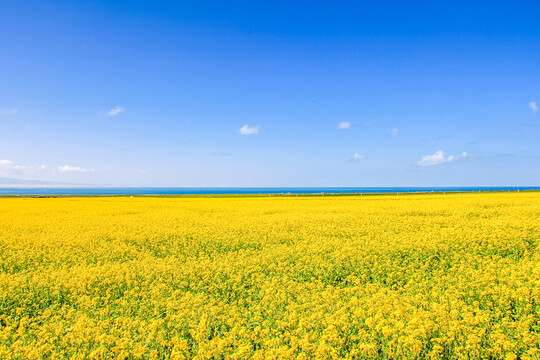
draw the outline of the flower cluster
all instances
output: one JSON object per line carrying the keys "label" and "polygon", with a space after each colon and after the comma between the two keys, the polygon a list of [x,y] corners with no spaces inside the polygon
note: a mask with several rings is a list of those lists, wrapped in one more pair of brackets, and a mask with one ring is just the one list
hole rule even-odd
{"label": "flower cluster", "polygon": [[539,359],[540,339],[540,193],[469,194],[343,197],[219,198],[104,198],[0,199],[0,359],[404,359]]}

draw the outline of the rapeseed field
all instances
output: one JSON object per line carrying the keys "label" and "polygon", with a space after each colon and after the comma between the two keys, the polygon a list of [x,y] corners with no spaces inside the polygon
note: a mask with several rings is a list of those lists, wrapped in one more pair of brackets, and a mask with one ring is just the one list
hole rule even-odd
{"label": "rapeseed field", "polygon": [[540,193],[462,194],[389,196],[246,198],[0,198],[0,359],[467,359],[540,359]]}

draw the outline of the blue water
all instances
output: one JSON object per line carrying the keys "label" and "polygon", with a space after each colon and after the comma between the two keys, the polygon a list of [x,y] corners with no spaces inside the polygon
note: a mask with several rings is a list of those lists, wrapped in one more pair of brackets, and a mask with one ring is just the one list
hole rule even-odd
{"label": "blue water", "polygon": [[540,190],[540,186],[511,186],[509,187],[293,187],[287,188],[265,187],[250,187],[228,188],[223,187],[207,188],[183,187],[82,187],[60,188],[40,188],[20,187],[0,188],[0,195],[135,195],[139,194],[152,195],[177,195],[232,194],[301,194],[342,193],[348,194],[355,193],[397,193],[434,192],[451,192],[506,191],[529,190]]}

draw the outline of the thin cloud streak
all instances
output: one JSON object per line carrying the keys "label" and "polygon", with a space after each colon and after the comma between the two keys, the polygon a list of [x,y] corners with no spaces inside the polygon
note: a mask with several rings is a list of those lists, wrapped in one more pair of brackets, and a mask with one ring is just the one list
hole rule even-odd
{"label": "thin cloud streak", "polygon": [[115,108],[111,109],[107,112],[107,116],[115,116],[125,111],[125,109],[123,107],[117,106]]}
{"label": "thin cloud streak", "polygon": [[0,109],[0,116],[2,116],[13,115],[18,113],[18,109],[17,108],[14,108],[10,109]]}
{"label": "thin cloud streak", "polygon": [[357,153],[355,153],[351,159],[348,161],[353,162],[357,162],[361,160],[364,160],[366,157],[364,155]]}

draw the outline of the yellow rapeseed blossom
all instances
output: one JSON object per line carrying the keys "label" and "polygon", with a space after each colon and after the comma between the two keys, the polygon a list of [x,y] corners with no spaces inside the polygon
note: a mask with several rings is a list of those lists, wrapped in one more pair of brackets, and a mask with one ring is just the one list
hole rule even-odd
{"label": "yellow rapeseed blossom", "polygon": [[0,198],[0,359],[469,359],[540,359],[540,193],[513,193],[380,196],[232,198]]}

